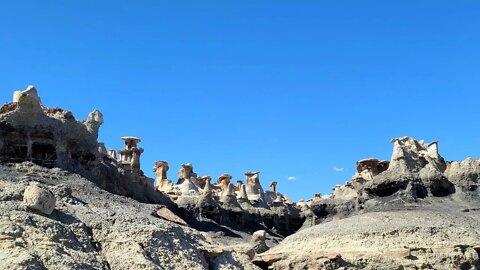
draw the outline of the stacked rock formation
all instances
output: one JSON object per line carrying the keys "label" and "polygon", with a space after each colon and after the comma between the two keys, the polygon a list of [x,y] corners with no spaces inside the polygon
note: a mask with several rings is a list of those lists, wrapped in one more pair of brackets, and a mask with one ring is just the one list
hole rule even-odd
{"label": "stacked rock formation", "polygon": [[192,223],[209,220],[251,232],[261,229],[273,230],[283,235],[287,235],[297,230],[303,224],[303,218],[300,214],[301,209],[285,196],[278,192],[276,188],[278,183],[273,181],[273,191],[264,191],[259,180],[260,172],[245,172],[247,185],[243,184],[243,181],[238,180],[235,186],[232,182],[232,176],[228,174],[223,174],[219,176],[215,184],[211,184],[211,176],[199,176],[194,171],[193,165],[189,163],[183,164],[178,172],[178,183],[173,185],[173,181],[168,179],[169,164],[165,161],[156,161],[153,170],[157,176],[155,189],[168,195],[179,207],[185,217],[193,219]]}
{"label": "stacked rock formation", "polygon": [[156,180],[146,177],[141,169],[141,155],[145,150],[137,145],[142,141],[134,136],[121,137],[125,144],[124,149],[116,151],[112,149],[107,151],[105,144],[97,141],[99,130],[104,121],[103,114],[95,108],[84,121],[77,121],[71,112],[60,108],[48,108],[43,105],[35,87],[29,86],[25,91],[14,91],[13,102],[6,104],[0,108],[0,163],[19,163],[27,161],[49,168],[57,167],[79,174],[95,183],[105,190],[121,195],[131,197],[141,202],[166,204],[173,210],[179,209],[186,219],[192,223],[203,222],[207,219],[219,224],[227,225],[251,232],[264,229],[286,235],[293,233],[303,224],[303,218],[300,214],[300,209],[285,196],[276,191],[264,191],[259,180],[259,172],[247,172],[246,185],[232,185],[232,176],[225,174],[220,176],[216,184],[210,184],[211,176],[199,176],[194,172],[192,163],[183,164],[178,173],[178,180],[175,185],[168,177],[169,164],[165,161],[157,161],[154,166]]}

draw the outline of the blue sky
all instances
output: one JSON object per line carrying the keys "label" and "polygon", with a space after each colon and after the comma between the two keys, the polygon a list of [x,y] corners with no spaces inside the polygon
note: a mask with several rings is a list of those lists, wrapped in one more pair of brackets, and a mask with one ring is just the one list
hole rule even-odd
{"label": "blue sky", "polygon": [[278,190],[294,199],[311,198],[316,193],[328,193],[333,185],[347,181],[354,173],[356,160],[368,157],[390,159],[393,137],[408,135],[421,139],[440,141],[440,151],[448,161],[480,156],[479,124],[480,72],[480,2],[474,1],[73,1],[1,1],[0,6],[0,100],[11,101],[11,92],[32,84],[36,86],[46,106],[67,108],[81,121],[95,107],[104,113],[106,121],[101,130],[100,140],[106,142],[108,148],[121,149],[120,136],[133,135],[142,138],[145,150],[141,168],[150,176],[155,159],[170,162],[169,178],[174,179],[181,163],[192,162],[198,174],[216,177],[225,172],[241,180],[245,171],[259,170],[264,187],[273,179],[279,182]]}

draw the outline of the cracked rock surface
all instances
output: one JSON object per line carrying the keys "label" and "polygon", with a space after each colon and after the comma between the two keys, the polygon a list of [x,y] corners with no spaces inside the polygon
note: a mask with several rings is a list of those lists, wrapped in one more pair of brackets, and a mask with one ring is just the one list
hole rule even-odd
{"label": "cracked rock surface", "polygon": [[337,264],[333,269],[466,269],[480,269],[479,259],[480,233],[477,229],[480,224],[480,216],[478,211],[465,211],[464,205],[455,202],[438,204],[434,202],[430,204],[416,208],[397,210],[393,209],[368,213],[339,220],[330,221],[299,232],[287,238],[276,247],[261,256],[265,258],[276,256],[281,259],[273,264],[273,269],[290,269],[284,268],[286,264],[295,269],[325,269],[315,267],[327,254],[336,253],[342,257],[327,262]]}
{"label": "cracked rock surface", "polygon": [[[208,236],[188,227],[159,218],[152,214],[158,209],[158,205],[140,203],[132,199],[112,194],[100,189],[91,182],[77,175],[58,169],[48,169],[29,163],[22,163],[8,166],[0,166],[0,237],[0,269],[209,269],[210,264],[219,266],[218,269],[235,269],[239,265],[248,269],[258,269],[249,260],[245,254],[230,252],[222,252],[210,260],[205,257],[204,246],[216,245]],[[47,188],[53,192],[57,200],[56,209],[49,215],[27,209],[22,203],[23,191],[32,183]]]}

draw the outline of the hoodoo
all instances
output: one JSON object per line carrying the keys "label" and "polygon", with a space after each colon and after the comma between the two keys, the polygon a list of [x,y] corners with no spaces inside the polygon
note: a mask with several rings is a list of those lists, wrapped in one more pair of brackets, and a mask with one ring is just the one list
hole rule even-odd
{"label": "hoodoo", "polygon": [[233,176],[227,173],[220,175],[213,185],[211,175],[199,176],[191,163],[179,165],[177,182],[167,179],[171,165],[166,161],[156,161],[153,167],[154,179],[147,177],[142,170],[141,155],[150,149],[139,148],[141,139],[131,136],[121,137],[125,148],[115,151],[96,139],[105,120],[101,112],[96,108],[82,121],[77,121],[72,112],[59,108],[48,108],[43,104],[36,88],[30,85],[26,90],[14,92],[13,101],[0,107],[0,236],[0,268],[5,269],[287,269],[480,269],[479,196],[480,160],[469,158],[463,161],[446,161],[440,154],[437,140],[429,144],[410,137],[392,138],[393,150],[390,160],[368,158],[357,161],[355,175],[344,184],[335,186],[328,197],[318,193],[312,199],[295,203],[281,192],[279,181],[270,181],[270,190],[264,190],[260,181],[260,171],[245,172],[246,181],[232,181]]}

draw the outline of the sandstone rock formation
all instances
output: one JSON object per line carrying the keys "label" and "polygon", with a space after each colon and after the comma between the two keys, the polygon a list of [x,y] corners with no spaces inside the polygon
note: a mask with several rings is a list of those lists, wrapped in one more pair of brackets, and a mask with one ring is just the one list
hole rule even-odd
{"label": "sandstone rock formation", "polygon": [[[267,252],[256,256],[261,260],[268,263],[272,269],[329,269],[478,269],[480,263],[478,246],[480,239],[480,235],[475,228],[480,225],[480,216],[476,213],[459,211],[459,205],[448,203],[440,206],[438,202],[418,209],[391,210],[378,212],[371,212],[343,219],[330,221],[299,232],[287,238],[277,246]],[[329,258],[329,254],[337,254],[337,257]]]}
{"label": "sandstone rock formation", "polygon": [[247,195],[251,201],[258,202],[262,201],[263,199],[264,190],[260,184],[259,177],[260,172],[246,172],[245,174],[247,178],[246,181],[246,189]]}
{"label": "sandstone rock formation", "polygon": [[367,181],[372,180],[377,175],[387,170],[389,166],[389,161],[384,161],[386,160],[381,161],[377,159],[373,158],[368,158],[370,159],[364,159],[357,162],[357,171],[356,175],[352,178],[353,180],[362,179]]}
{"label": "sandstone rock formation", "polygon": [[[188,179],[194,182],[196,181],[197,174],[193,172],[193,165],[189,163],[185,163],[187,164],[182,164],[182,166],[178,173],[178,183],[176,184],[181,184],[187,179]],[[193,178],[195,179],[192,179]]]}
{"label": "sandstone rock formation", "polygon": [[274,269],[373,269],[479,269],[480,263],[478,244],[480,236],[473,228],[479,225],[480,217],[477,210],[480,205],[478,186],[480,162],[469,158],[461,162],[446,162],[438,151],[438,141],[428,145],[409,137],[393,138],[394,149],[390,163],[371,158],[357,162],[357,173],[350,182],[335,187],[331,195],[326,198],[316,198],[308,202],[298,203],[306,220],[304,229],[287,238],[278,246],[256,257],[257,264]]}
{"label": "sandstone rock formation", "polygon": [[393,138],[393,153],[390,161],[373,158],[359,160],[355,174],[350,181],[335,187],[329,197],[318,194],[311,200],[294,203],[279,191],[279,182],[270,182],[271,190],[265,191],[260,183],[259,172],[246,172],[246,184],[241,181],[232,184],[232,175],[222,174],[213,185],[210,176],[198,176],[189,162],[181,166],[176,185],[168,179],[169,164],[165,160],[154,163],[155,182],[142,173],[140,158],[144,150],[138,146],[140,138],[130,136],[121,138],[125,143],[124,149],[107,151],[105,145],[97,141],[99,129],[105,119],[97,108],[83,121],[77,121],[70,111],[43,105],[36,89],[30,85],[25,91],[15,91],[13,101],[0,107],[0,232],[0,269],[341,269],[480,269],[480,209],[480,159],[467,158],[463,161],[448,162],[440,155],[438,142],[426,143],[409,137]]}
{"label": "sandstone rock formation", "polygon": [[256,232],[252,234],[253,248],[257,255],[258,254],[266,252],[269,248],[266,243],[266,235],[267,235],[266,231],[262,230]]}
{"label": "sandstone rock formation", "polygon": [[[209,257],[205,255],[212,247],[224,247],[223,243],[214,238],[212,234],[199,232],[186,226],[175,214],[164,207],[152,204],[143,204],[129,198],[112,194],[101,189],[85,178],[57,168],[49,169],[29,162],[0,166],[0,269],[119,269],[123,270],[148,269],[194,269],[203,270],[212,269],[209,265],[221,265],[223,269],[260,269],[251,263],[245,248],[222,248],[220,253]],[[43,187],[52,191],[57,199],[56,210],[48,216],[25,210],[22,200],[23,191],[28,188],[33,180]]]}
{"label": "sandstone rock formation", "polygon": [[[119,161],[113,158],[111,153],[110,157],[104,154],[102,144],[97,141],[98,129],[104,120],[100,111],[94,110],[84,122],[77,121],[70,112],[58,108],[50,109],[41,104],[41,100],[37,91],[33,86],[29,86],[25,91],[18,91],[14,93],[14,102],[5,104],[0,110],[0,163],[18,163],[28,161],[49,168],[57,167],[77,173],[89,179],[108,191],[118,194],[131,197],[143,202],[153,202],[165,204],[171,204],[171,200],[163,194],[155,191],[152,187],[153,180],[144,176],[140,169],[140,155],[143,149],[137,149],[131,144],[127,152]],[[126,148],[128,148],[127,144],[136,142],[131,140],[126,142]]]}
{"label": "sandstone rock formation", "polygon": [[98,134],[100,127],[104,122],[103,114],[97,109],[94,109],[88,116],[84,123],[86,126],[88,130],[94,137],[98,138]]}
{"label": "sandstone rock formation", "polygon": [[118,152],[120,159],[118,163],[127,169],[131,169],[135,175],[142,176],[144,175],[140,168],[140,157],[144,150],[144,149],[137,146],[137,144],[142,141],[139,138],[131,136],[125,136],[120,138],[125,141],[125,146],[123,150],[119,150]]}
{"label": "sandstone rock formation", "polygon": [[173,187],[173,185],[172,181],[168,180],[167,175],[168,169],[169,171],[169,166],[167,162],[165,161],[157,161],[154,166],[153,171],[155,172],[156,176],[156,190],[167,193],[172,191]]}

